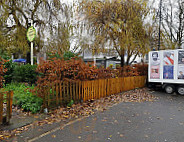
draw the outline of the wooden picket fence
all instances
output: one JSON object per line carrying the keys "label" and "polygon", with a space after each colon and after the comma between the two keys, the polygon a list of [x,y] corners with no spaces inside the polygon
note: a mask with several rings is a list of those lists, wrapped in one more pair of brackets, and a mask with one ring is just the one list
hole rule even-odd
{"label": "wooden picket fence", "polygon": [[49,87],[42,88],[44,91],[44,107],[46,108],[50,108],[61,105],[65,105],[69,103],[72,99],[75,103],[82,102],[84,102],[88,100],[94,99],[98,99],[104,97],[114,94],[116,94],[125,91],[131,90],[136,88],[140,88],[145,86],[146,78],[145,76],[135,76],[133,77],[125,77],[117,78],[105,79],[101,79],[89,81],[63,81],[55,83],[50,84]]}
{"label": "wooden picket fence", "polygon": [[[4,92],[0,92],[0,125],[4,123],[9,124],[11,116],[12,116],[12,111],[13,95],[13,91],[10,91],[5,94]],[[6,108],[3,108],[3,103],[7,104],[6,105]],[[4,112],[5,111],[7,112]]]}

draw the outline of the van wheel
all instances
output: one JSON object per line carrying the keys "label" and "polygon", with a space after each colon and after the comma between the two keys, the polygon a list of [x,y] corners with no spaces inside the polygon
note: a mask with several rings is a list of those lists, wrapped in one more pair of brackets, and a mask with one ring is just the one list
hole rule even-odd
{"label": "van wheel", "polygon": [[166,93],[171,94],[175,91],[175,87],[172,85],[166,85],[165,88],[164,88]]}
{"label": "van wheel", "polygon": [[177,93],[181,95],[184,95],[184,86],[178,86],[177,89]]}

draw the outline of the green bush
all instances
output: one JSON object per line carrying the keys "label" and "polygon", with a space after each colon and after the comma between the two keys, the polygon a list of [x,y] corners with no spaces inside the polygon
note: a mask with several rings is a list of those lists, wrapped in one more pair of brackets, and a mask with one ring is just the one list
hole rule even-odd
{"label": "green bush", "polygon": [[48,59],[51,60],[54,58],[60,59],[69,60],[73,57],[77,57],[77,54],[73,53],[75,52],[69,51],[65,51],[63,55],[58,54],[57,52],[55,53],[51,52],[47,53]]}
{"label": "green bush", "polygon": [[110,64],[109,67],[111,70],[113,68],[113,64]]}
{"label": "green bush", "polygon": [[32,84],[36,82],[38,73],[36,71],[37,66],[35,65],[25,64],[27,65],[24,65],[16,66],[13,73],[13,81],[16,82],[25,82],[30,83]]}
{"label": "green bush", "polygon": [[71,58],[76,56],[76,54],[70,51],[66,51],[68,52],[65,52],[63,56],[64,60],[70,60]]}
{"label": "green bush", "polygon": [[26,111],[32,111],[30,112],[35,113],[39,111],[40,111],[42,104],[43,100],[42,102],[42,99],[37,97],[38,96],[33,95],[29,92],[26,92],[26,94],[23,94],[18,97],[17,104],[18,105]]}
{"label": "green bush", "polygon": [[15,66],[17,66],[17,64],[12,62],[12,60],[7,61],[5,64],[4,63],[6,69],[7,69],[6,73],[4,74],[5,84],[8,84],[12,82],[13,78],[13,73],[15,69]]}
{"label": "green bush", "polygon": [[14,93],[13,100],[13,104],[22,108],[23,108],[24,111],[31,111],[33,113],[39,112],[41,108],[43,101],[42,99],[34,95],[28,90],[33,89],[34,89],[34,86],[27,86],[23,84],[17,83],[18,84],[12,83],[10,84],[9,84],[4,88],[6,92],[7,91],[12,90]]}
{"label": "green bush", "polygon": [[120,64],[116,64],[116,69],[118,69],[122,66]]}
{"label": "green bush", "polygon": [[3,51],[0,47],[0,56],[2,59],[9,60],[10,58],[10,57],[6,51]]}
{"label": "green bush", "polygon": [[13,72],[16,64],[12,62],[11,58],[9,57],[11,56],[7,56],[9,55],[5,52],[3,52],[0,48],[0,56],[1,58],[6,60],[6,63],[5,61],[4,66],[7,70],[3,77],[4,77],[5,82],[4,83],[6,84],[11,83],[13,75]]}

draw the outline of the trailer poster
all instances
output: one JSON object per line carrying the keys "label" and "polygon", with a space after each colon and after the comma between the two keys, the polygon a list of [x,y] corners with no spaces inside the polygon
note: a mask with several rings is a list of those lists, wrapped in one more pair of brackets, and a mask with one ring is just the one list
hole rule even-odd
{"label": "trailer poster", "polygon": [[152,52],[151,55],[151,65],[157,66],[155,65],[160,65],[160,56],[159,52]]}
{"label": "trailer poster", "polygon": [[163,67],[163,79],[174,79],[174,72],[173,69],[174,71],[174,66],[169,66],[167,65]]}
{"label": "trailer poster", "polygon": [[184,79],[184,65],[179,65],[178,68],[178,79]]}
{"label": "trailer poster", "polygon": [[163,61],[164,63],[162,64],[167,65],[174,65],[174,52],[172,51],[166,51],[168,52],[164,52],[163,55]]}
{"label": "trailer poster", "polygon": [[152,79],[160,79],[160,66],[151,66],[151,70],[150,77]]}
{"label": "trailer poster", "polygon": [[184,64],[184,51],[178,51],[178,64]]}

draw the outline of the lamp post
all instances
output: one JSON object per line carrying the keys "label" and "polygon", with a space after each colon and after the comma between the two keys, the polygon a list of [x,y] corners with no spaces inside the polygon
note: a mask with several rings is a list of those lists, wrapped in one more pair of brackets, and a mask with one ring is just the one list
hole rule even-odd
{"label": "lamp post", "polygon": [[160,0],[160,4],[159,17],[159,35],[158,46],[158,50],[160,50],[160,42],[161,38],[160,33],[161,35],[160,31],[161,33],[161,26],[162,14],[161,16],[162,12],[161,10],[162,6],[162,0]]}

